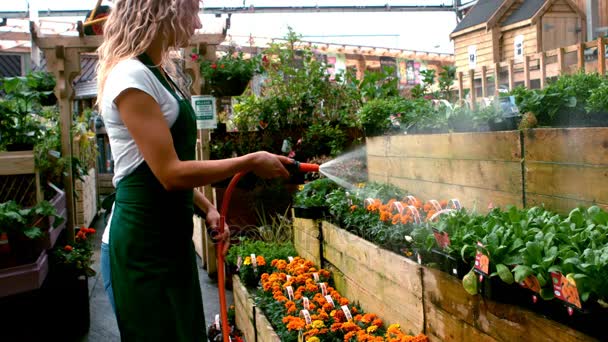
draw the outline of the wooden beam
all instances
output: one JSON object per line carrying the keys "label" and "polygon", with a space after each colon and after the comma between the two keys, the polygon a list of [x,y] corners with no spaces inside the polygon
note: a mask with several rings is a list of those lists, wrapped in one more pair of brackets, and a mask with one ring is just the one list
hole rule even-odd
{"label": "wooden beam", "polygon": [[0,152],[0,175],[10,175],[33,174],[36,172],[35,165],[35,161],[33,151],[18,151],[16,152]]}
{"label": "wooden beam", "polygon": [[463,77],[463,72],[458,72],[458,90],[459,100],[462,101],[464,97],[464,92]]}
{"label": "wooden beam", "polygon": [[543,52],[542,27],[542,21],[539,20],[535,25],[536,27],[536,33],[537,47],[536,51],[537,53],[541,53]]}
{"label": "wooden beam", "polygon": [[578,71],[584,71],[585,69],[584,50],[585,50],[584,45],[585,44],[579,43],[581,44],[577,44],[577,65]]}
{"label": "wooden beam", "polygon": [[492,58],[493,56],[492,62],[496,63],[500,61],[500,42],[501,32],[497,28],[493,28],[492,31]]}
{"label": "wooden beam", "polygon": [[526,89],[530,89],[530,56],[525,56],[524,59],[524,85]]}
{"label": "wooden beam", "polygon": [[558,48],[557,51],[557,57],[558,71],[560,75],[565,73],[564,72],[566,71],[565,68],[564,48]]}
{"label": "wooden beam", "polygon": [[500,78],[500,65],[499,63],[495,63],[494,66],[494,85],[495,87],[494,94],[497,98],[499,96]]}
{"label": "wooden beam", "polygon": [[465,29],[457,32],[454,32],[450,34],[450,38],[453,39],[456,37],[472,32],[486,28],[486,23],[482,23]]}
{"label": "wooden beam", "polygon": [[486,22],[486,25],[487,29],[492,29],[512,6],[516,1],[517,0],[507,0],[502,3],[499,7],[493,14]]}
{"label": "wooden beam", "polygon": [[598,72],[601,76],[605,75],[606,69],[606,60],[605,53],[606,51],[604,37],[600,36],[597,41],[598,64]]}
{"label": "wooden beam", "polygon": [[509,89],[511,92],[514,88],[514,73],[513,60],[510,60],[508,63],[508,75]]}
{"label": "wooden beam", "polygon": [[503,32],[512,30],[518,28],[530,25],[531,23],[532,25],[532,20],[530,19],[521,21],[505,26],[500,27],[500,31]]}
{"label": "wooden beam", "polygon": [[[39,36],[34,39],[37,46],[38,46],[42,49],[46,49],[58,46],[62,46],[78,48],[87,48],[93,50],[100,46],[103,41],[103,36],[87,36],[83,37],[63,36]],[[221,34],[195,34],[190,41],[190,45],[196,45],[205,43],[211,45],[218,45],[225,41],[225,36]]]}
{"label": "wooden beam", "polygon": [[469,73],[469,77],[470,85],[469,83],[470,93],[470,98],[471,102],[470,103],[471,109],[475,110],[476,104],[476,99],[475,80],[475,70],[470,68]]}
{"label": "wooden beam", "polygon": [[481,71],[481,81],[482,93],[482,97],[485,98],[487,97],[487,81],[486,77],[487,77],[486,73],[487,71],[486,66],[482,66]]}
{"label": "wooden beam", "polygon": [[542,89],[545,87],[546,83],[546,60],[545,53],[541,51],[540,56],[539,64],[540,74],[540,88]]}

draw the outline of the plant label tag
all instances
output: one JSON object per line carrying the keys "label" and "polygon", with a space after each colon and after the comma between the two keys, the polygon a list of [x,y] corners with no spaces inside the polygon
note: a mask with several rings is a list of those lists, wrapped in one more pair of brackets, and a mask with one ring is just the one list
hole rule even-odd
{"label": "plant label tag", "polygon": [[457,276],[458,274],[458,270],[455,268],[453,268],[452,271],[453,275]]}
{"label": "plant label tag", "polygon": [[415,197],[411,195],[408,195],[407,198],[408,199],[407,203],[412,206],[414,206],[418,203],[418,199]]}
{"label": "plant label tag", "polygon": [[294,294],[293,287],[292,286],[287,286],[286,289],[286,291],[288,295],[289,300],[292,300],[292,302],[294,298]]}
{"label": "plant label tag", "polygon": [[450,245],[451,242],[449,236],[447,232],[439,232],[437,229],[433,228],[433,233],[436,241],[438,245],[441,249],[445,249],[446,247]]}
{"label": "plant label tag", "polygon": [[220,330],[220,316],[221,315],[217,314],[215,316],[214,324],[216,329],[219,330]]}
{"label": "plant label tag", "polygon": [[251,263],[254,268],[258,267],[257,266],[257,264],[256,255],[252,253],[250,256],[251,258]]}
{"label": "plant label tag", "polygon": [[318,283],[320,281],[319,274],[315,272],[314,274],[313,272],[313,278],[316,283]]}
{"label": "plant label tag", "polygon": [[533,275],[530,275],[524,279],[520,284],[521,286],[537,293],[540,293],[541,289],[540,283],[539,282],[537,278]]}
{"label": "plant label tag", "polygon": [[451,199],[448,203],[448,209],[451,203],[453,209],[460,210],[462,209],[462,206],[459,200],[454,198],[455,199]]}
{"label": "plant label tag", "polygon": [[305,342],[304,339],[302,330],[300,330],[298,334],[298,342]]}
{"label": "plant label tag", "polygon": [[422,260],[421,256],[417,251],[416,254],[418,264],[422,265]]}
{"label": "plant label tag", "polygon": [[563,301],[580,309],[582,308],[576,284],[560,273],[556,272],[551,272],[552,279],[554,292],[555,297]]}
{"label": "plant label tag", "polygon": [[237,271],[239,271],[242,265],[243,259],[240,255],[237,258]]}
{"label": "plant label tag", "polygon": [[294,259],[292,256],[288,256],[289,263],[291,263],[295,260]]}
{"label": "plant label tag", "polygon": [[404,209],[404,207],[402,203],[397,201],[398,202],[393,202],[393,207],[397,210],[399,214],[403,214],[402,213]]}
{"label": "plant label tag", "polygon": [[331,296],[330,295],[326,295],[325,298],[328,303],[333,307],[335,307],[334,301],[333,300]]}
{"label": "plant label tag", "polygon": [[410,205],[406,207],[408,208],[408,209],[412,214],[415,223],[419,224],[422,222],[421,217],[418,210],[415,206],[411,205]]}
{"label": "plant label tag", "polygon": [[307,325],[311,324],[312,322],[312,320],[310,314],[308,310],[304,309],[305,310],[301,310],[301,317],[302,315]]}
{"label": "plant label tag", "polygon": [[307,297],[303,297],[303,303],[302,301],[304,309],[309,310],[310,306],[310,302],[308,298]]}
{"label": "plant label tag", "polygon": [[327,288],[326,283],[320,283],[319,285],[322,291],[322,295],[325,296],[327,295]]}
{"label": "plant label tag", "polygon": [[437,200],[432,199],[428,201],[433,207],[436,212],[441,211],[443,209],[440,204]]}
{"label": "plant label tag", "polygon": [[364,201],[364,205],[367,210],[368,206],[373,205],[374,203],[374,199],[372,198],[366,198]]}
{"label": "plant label tag", "polygon": [[286,281],[289,282],[291,278],[291,276],[290,275],[286,275]]}
{"label": "plant label tag", "polygon": [[478,249],[475,259],[475,264],[474,268],[478,271],[482,273],[483,275],[488,276],[489,274],[489,257],[480,250],[485,246],[479,242],[477,243]]}
{"label": "plant label tag", "polygon": [[341,308],[344,313],[346,318],[347,318],[347,321],[351,321],[353,318],[351,313],[350,310],[347,305],[345,305],[341,306]]}

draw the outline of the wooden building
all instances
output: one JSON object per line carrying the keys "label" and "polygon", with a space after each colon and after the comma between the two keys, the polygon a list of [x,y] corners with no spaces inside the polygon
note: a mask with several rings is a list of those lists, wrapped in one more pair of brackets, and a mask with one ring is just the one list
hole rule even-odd
{"label": "wooden building", "polygon": [[464,72],[482,65],[489,65],[503,61],[522,61],[525,55],[551,50],[565,46],[586,42],[586,15],[575,1],[571,0],[480,0],[457,26],[449,37],[454,40],[455,56],[455,65],[458,72]]}

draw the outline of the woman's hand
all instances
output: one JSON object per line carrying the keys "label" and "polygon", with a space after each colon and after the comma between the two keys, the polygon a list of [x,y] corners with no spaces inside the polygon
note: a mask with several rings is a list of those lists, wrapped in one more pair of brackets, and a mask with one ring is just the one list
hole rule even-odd
{"label": "woman's hand", "polygon": [[267,178],[265,179],[280,177],[287,178],[289,177],[289,173],[284,165],[287,165],[293,163],[292,159],[284,156],[272,154],[264,151],[251,153],[251,171],[261,178]]}
{"label": "woman's hand", "polygon": [[220,214],[215,207],[211,206],[208,210],[206,214],[206,222],[207,226],[210,230],[214,232],[211,237],[213,238],[214,242],[219,242],[230,243],[230,230],[227,224],[225,222],[223,229],[219,229],[220,221]]}

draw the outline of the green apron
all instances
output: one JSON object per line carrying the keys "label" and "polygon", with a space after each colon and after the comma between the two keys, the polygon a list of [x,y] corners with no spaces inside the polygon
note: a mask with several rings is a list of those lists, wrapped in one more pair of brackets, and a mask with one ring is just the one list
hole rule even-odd
{"label": "green apron", "polygon": [[[124,178],[117,184],[115,205],[111,223],[110,246],[111,275],[116,307],[117,318],[122,341],[207,341],[202,299],[194,248],[192,240],[193,228],[193,190],[167,192],[155,176],[145,161],[135,171]],[[179,102],[179,115],[170,130],[178,157],[182,160],[195,160],[195,147],[197,135],[194,111],[186,97],[180,99],[146,54],[138,57],[155,75],[162,84]]]}

